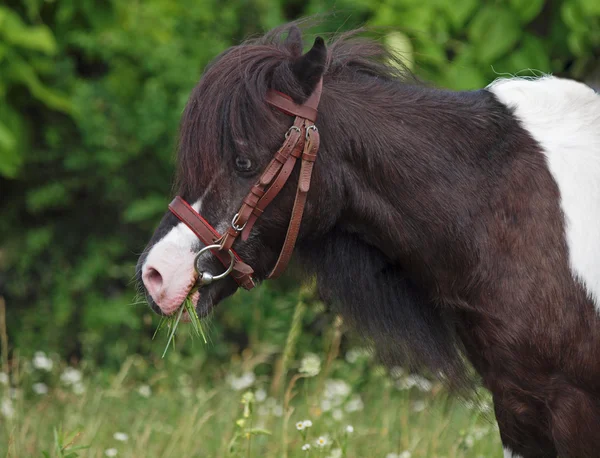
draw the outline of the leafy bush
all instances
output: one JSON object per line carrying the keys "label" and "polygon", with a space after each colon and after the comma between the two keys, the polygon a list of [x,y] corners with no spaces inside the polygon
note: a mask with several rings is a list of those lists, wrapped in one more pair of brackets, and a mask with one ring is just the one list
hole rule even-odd
{"label": "leafy bush", "polygon": [[[173,153],[178,120],[189,93],[207,63],[224,48],[295,17],[334,10],[315,31],[338,31],[365,24],[384,35],[390,45],[405,53],[417,74],[438,84],[458,89],[480,88],[498,75],[529,68],[583,78],[592,68],[600,48],[600,3],[594,0],[511,0],[506,2],[385,0],[310,0],[258,0],[223,2],[219,0],[148,0],[143,2],[58,0],[10,1],[0,8],[0,293],[8,302],[10,339],[18,348],[56,350],[71,356],[86,355],[114,365],[128,353],[148,350],[153,324],[143,305],[130,306],[135,293],[130,283],[136,258],[167,205],[173,170]],[[249,313],[259,313],[274,331],[292,317],[288,307],[293,289],[284,285],[281,290],[269,287],[252,296],[240,295],[231,300],[244,305],[220,310],[215,354],[226,356],[231,344],[247,345],[257,321],[242,319]],[[274,342],[284,341],[274,332]]]}

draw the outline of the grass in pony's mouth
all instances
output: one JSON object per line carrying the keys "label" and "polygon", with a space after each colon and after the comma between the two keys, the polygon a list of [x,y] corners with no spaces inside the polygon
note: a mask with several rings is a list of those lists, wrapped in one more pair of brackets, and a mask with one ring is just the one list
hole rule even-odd
{"label": "grass in pony's mouth", "polygon": [[206,335],[201,321],[197,314],[196,309],[191,297],[197,290],[197,288],[193,288],[190,292],[179,309],[177,313],[166,317],[162,317],[160,322],[154,334],[153,339],[164,326],[168,329],[169,334],[166,346],[162,356],[163,359],[171,343],[175,349],[175,334],[184,312],[186,310],[189,316],[192,329],[195,334],[203,339],[204,343],[207,343]]}

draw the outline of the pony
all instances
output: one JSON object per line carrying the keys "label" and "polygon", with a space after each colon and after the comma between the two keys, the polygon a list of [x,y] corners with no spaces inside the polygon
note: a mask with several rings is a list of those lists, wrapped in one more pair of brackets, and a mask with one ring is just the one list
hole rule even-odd
{"label": "pony", "polygon": [[[305,54],[302,33],[294,22],[224,51],[208,66],[190,97],[181,119],[176,191],[221,234],[280,145],[294,118],[264,101],[272,89],[303,105],[322,81],[317,123],[320,147],[293,256],[305,274],[316,277],[320,297],[370,341],[385,361],[433,373],[450,386],[470,386],[470,369],[491,393],[506,458],[596,457],[600,450],[600,96],[583,83],[550,76],[500,79],[479,90],[459,92],[432,87],[417,80],[380,44],[357,33],[341,34],[327,43],[319,37]],[[153,310],[162,315],[173,314],[199,281],[198,272],[216,272],[224,270],[216,256],[195,257],[204,246],[189,227],[167,211],[137,264],[137,277]],[[284,241],[299,175],[296,169],[245,240],[236,239],[233,245],[239,257],[252,266],[255,281],[266,280]],[[240,286],[231,276],[202,286],[191,295],[202,317]]]}

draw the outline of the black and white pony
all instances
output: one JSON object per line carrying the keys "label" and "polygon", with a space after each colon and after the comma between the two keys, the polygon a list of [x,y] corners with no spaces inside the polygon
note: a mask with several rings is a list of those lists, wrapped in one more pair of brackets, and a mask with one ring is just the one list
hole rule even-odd
{"label": "black and white pony", "polygon": [[[460,92],[431,88],[403,75],[380,44],[349,34],[326,45],[320,40],[304,55],[300,31],[293,25],[280,28],[263,37],[228,49],[208,67],[191,96],[182,118],[178,162],[178,192],[222,234],[253,183],[280,146],[293,118],[264,103],[269,88],[288,94],[299,105],[309,97],[322,76],[323,88],[317,123],[322,141],[294,256],[308,275],[316,275],[322,298],[372,341],[384,359],[423,368],[458,386],[465,380],[464,355],[479,374],[483,385],[491,391],[506,457],[600,457],[600,96],[584,84],[554,77],[501,79],[478,91]],[[138,263],[138,277],[155,312],[174,314],[197,281],[193,260],[202,245],[186,225],[167,212]],[[297,180],[294,175],[257,223],[248,241],[237,240],[233,248],[252,267],[257,281],[265,278],[277,258],[287,226]],[[230,278],[207,285],[193,295],[201,316],[237,289],[236,282]],[[216,272],[224,269],[213,256],[204,257],[202,269]]]}

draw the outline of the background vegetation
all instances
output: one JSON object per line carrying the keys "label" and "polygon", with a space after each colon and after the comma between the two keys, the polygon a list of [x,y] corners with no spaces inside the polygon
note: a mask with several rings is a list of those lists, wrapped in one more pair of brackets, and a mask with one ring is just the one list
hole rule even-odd
{"label": "background vegetation", "polygon": [[[36,382],[50,386],[54,398],[69,399],[61,383],[42,371],[18,372],[34,361],[36,351],[45,351],[56,368],[66,361],[87,373],[95,383],[120,399],[126,387],[153,377],[167,377],[169,367],[155,358],[163,348],[150,339],[157,323],[143,304],[134,303],[133,265],[170,200],[174,145],[179,117],[188,96],[206,64],[223,49],[293,18],[329,12],[313,31],[328,34],[364,25],[372,27],[380,38],[404,53],[413,70],[421,77],[450,88],[467,89],[482,87],[501,74],[531,74],[530,69],[580,79],[596,85],[600,80],[600,2],[593,0],[154,0],[137,1],[47,0],[5,0],[0,6],[0,302],[5,303],[9,344],[2,342],[4,373],[12,373],[5,386],[21,384],[29,390]],[[219,307],[211,327],[211,346],[181,345],[176,356],[182,375],[196,371],[204,393],[246,364],[249,355],[262,355],[260,364],[249,364],[254,374],[274,382],[299,293],[291,278],[249,294],[239,294]],[[332,318],[313,299],[295,328],[299,355],[311,350],[325,358],[331,348]],[[368,392],[393,381],[374,381],[357,369],[347,369],[343,358],[335,363],[344,377],[353,377],[352,389]],[[114,382],[127,360],[153,367],[156,372]],[[45,412],[34,395],[22,394],[18,412],[26,420],[28,411]],[[314,387],[304,393],[314,406],[324,388]],[[64,408],[45,406],[56,418],[65,418]],[[351,337],[340,341],[342,355],[353,347]],[[111,418],[105,405],[89,415]],[[69,427],[84,424],[82,410]],[[49,424],[41,437],[54,441]],[[228,412],[237,416],[237,399]],[[183,401],[172,398],[172,409]],[[465,427],[474,418],[464,415]],[[29,454],[38,451],[30,442]],[[410,407],[406,399],[397,405]]]}

